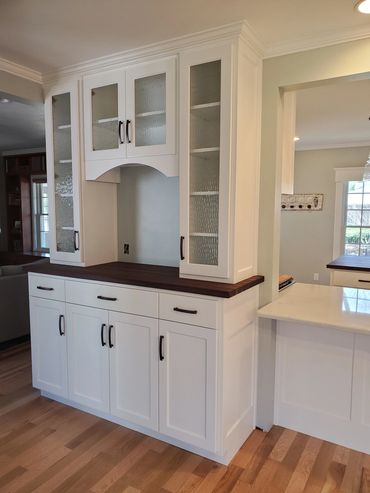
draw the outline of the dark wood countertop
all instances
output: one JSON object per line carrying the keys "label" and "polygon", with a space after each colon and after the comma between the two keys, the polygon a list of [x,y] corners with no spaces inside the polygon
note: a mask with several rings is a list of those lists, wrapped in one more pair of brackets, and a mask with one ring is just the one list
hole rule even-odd
{"label": "dark wood countertop", "polygon": [[327,264],[327,268],[332,269],[352,270],[363,271],[370,271],[370,257],[364,256],[341,256]]}
{"label": "dark wood countertop", "polygon": [[161,289],[199,294],[224,298],[230,298],[263,282],[265,277],[257,275],[234,284],[196,280],[179,278],[179,268],[160,266],[120,262],[113,262],[87,267],[79,267],[54,264],[29,265],[26,269],[29,272],[90,280]]}

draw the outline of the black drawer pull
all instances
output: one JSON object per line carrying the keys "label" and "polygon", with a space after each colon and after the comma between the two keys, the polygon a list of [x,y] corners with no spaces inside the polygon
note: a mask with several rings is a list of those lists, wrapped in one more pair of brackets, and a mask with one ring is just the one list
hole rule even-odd
{"label": "black drawer pull", "polygon": [[185,238],[184,236],[180,236],[180,260],[184,260],[185,259],[184,252],[184,242]]}
{"label": "black drawer pull", "polygon": [[55,289],[51,287],[37,286],[37,289],[47,291],[52,291]]}
{"label": "black drawer pull", "polygon": [[159,357],[160,361],[162,361],[164,360],[163,349],[163,345],[164,337],[162,334],[159,339]]}
{"label": "black drawer pull", "polygon": [[104,329],[106,328],[106,324],[103,323],[101,326],[101,343],[102,347],[106,346],[107,344],[105,340],[104,339]]}
{"label": "black drawer pull", "polygon": [[[59,327],[59,332],[60,336],[66,335],[65,334],[64,317],[63,313],[62,315],[61,313],[59,316],[59,324],[58,329]],[[62,328],[63,325],[63,330]]]}
{"label": "black drawer pull", "polygon": [[117,298],[109,297],[107,297],[99,295],[96,297],[101,300],[110,301],[117,301]]}
{"label": "black drawer pull", "polygon": [[190,314],[194,315],[198,313],[198,311],[197,310],[193,310],[183,309],[178,307],[174,307],[173,310],[174,311],[182,313]]}
{"label": "black drawer pull", "polygon": [[113,348],[114,346],[112,342],[112,333],[113,325],[109,325],[108,334],[108,338],[109,348]]}
{"label": "black drawer pull", "polygon": [[359,279],[358,282],[366,283],[370,283],[370,280],[367,280]]}

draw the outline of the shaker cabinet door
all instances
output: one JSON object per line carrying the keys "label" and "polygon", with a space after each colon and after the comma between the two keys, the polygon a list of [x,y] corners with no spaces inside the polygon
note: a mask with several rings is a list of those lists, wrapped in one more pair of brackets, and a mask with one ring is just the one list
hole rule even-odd
{"label": "shaker cabinet door", "polygon": [[108,311],[71,304],[67,304],[68,350],[69,378],[69,389],[70,399],[75,402],[103,412],[109,412],[109,374]]}
{"label": "shaker cabinet door", "polygon": [[68,397],[67,364],[66,328],[65,319],[65,303],[57,301],[30,297],[31,346],[32,350],[32,367],[33,385],[37,388],[64,398]]}
{"label": "shaker cabinet door", "polygon": [[160,432],[187,443],[206,450],[214,451],[215,444],[216,386],[216,345],[217,331],[174,322],[160,321],[160,359],[159,366],[160,390],[159,394],[160,402]]}
{"label": "shaker cabinet door", "polygon": [[134,423],[151,429],[158,430],[158,319],[114,312],[109,312],[109,321],[111,329],[110,370],[110,392],[111,414]]}

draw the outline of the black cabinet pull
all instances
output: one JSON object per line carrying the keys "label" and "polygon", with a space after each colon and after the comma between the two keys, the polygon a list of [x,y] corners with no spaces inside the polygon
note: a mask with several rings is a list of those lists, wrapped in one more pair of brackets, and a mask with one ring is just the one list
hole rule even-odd
{"label": "black cabinet pull", "polygon": [[178,307],[174,307],[173,310],[174,311],[182,313],[191,314],[195,315],[196,314],[199,312],[196,310],[183,309]]}
{"label": "black cabinet pull", "polygon": [[[60,336],[66,335],[65,334],[64,320],[64,316],[65,315],[61,314],[59,316],[59,325],[58,323],[59,332]],[[63,326],[63,331],[62,328],[62,324]]]}
{"label": "black cabinet pull", "polygon": [[47,291],[52,291],[55,289],[51,287],[37,286],[37,289]]}
{"label": "black cabinet pull", "polygon": [[106,328],[106,324],[103,323],[101,326],[101,343],[102,347],[106,346],[107,344],[105,340],[104,339],[104,329]]}
{"label": "black cabinet pull", "polygon": [[121,144],[125,144],[124,135],[122,135],[122,130],[124,123],[124,122],[120,120],[119,122],[118,129],[119,143]]}
{"label": "black cabinet pull", "polygon": [[184,236],[180,236],[180,259],[183,260],[185,259],[184,252],[184,242],[185,238]]}
{"label": "black cabinet pull", "polygon": [[108,336],[109,348],[113,348],[114,346],[112,342],[112,333],[113,325],[109,325]]}
{"label": "black cabinet pull", "polygon": [[164,360],[163,349],[163,345],[164,337],[162,334],[159,338],[159,357],[160,361],[162,361]]}
{"label": "black cabinet pull", "polygon": [[109,297],[107,297],[99,295],[96,297],[101,300],[110,301],[117,301],[117,298]]}
{"label": "black cabinet pull", "polygon": [[131,141],[129,133],[129,128],[131,124],[131,120],[126,120],[126,135],[127,143],[131,144]]}
{"label": "black cabinet pull", "polygon": [[365,283],[370,283],[370,280],[367,280],[359,279],[358,282]]}
{"label": "black cabinet pull", "polygon": [[79,251],[80,247],[79,240],[79,233],[78,231],[74,231],[73,238],[74,245],[74,249],[75,251]]}

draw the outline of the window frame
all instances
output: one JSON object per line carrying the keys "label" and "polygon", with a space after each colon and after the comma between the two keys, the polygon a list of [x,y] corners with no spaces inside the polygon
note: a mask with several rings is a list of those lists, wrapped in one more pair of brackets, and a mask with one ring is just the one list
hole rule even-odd
{"label": "window frame", "polygon": [[[42,215],[46,215],[41,213],[40,207],[41,199],[38,193],[36,198],[34,193],[35,187],[38,183],[47,183],[47,179],[46,175],[31,175],[31,196],[32,204],[31,211],[32,211],[33,249],[34,252],[45,253],[49,253],[51,248],[41,248],[41,240],[40,221],[36,219]],[[34,205],[37,201],[37,211],[36,213]],[[49,199],[49,189],[48,191],[48,201]],[[50,214],[49,210],[47,216]]]}
{"label": "window frame", "polygon": [[335,168],[335,180],[336,184],[335,205],[334,230],[333,241],[333,260],[343,255],[344,255],[344,241],[346,224],[347,196],[347,185],[349,181],[362,181],[363,179],[364,167],[344,167],[342,168]]}

